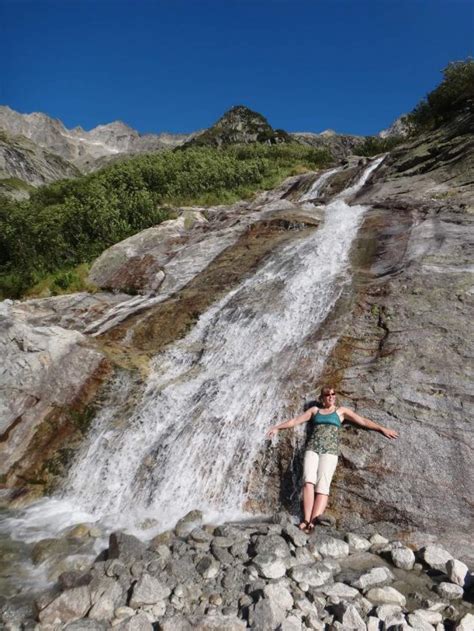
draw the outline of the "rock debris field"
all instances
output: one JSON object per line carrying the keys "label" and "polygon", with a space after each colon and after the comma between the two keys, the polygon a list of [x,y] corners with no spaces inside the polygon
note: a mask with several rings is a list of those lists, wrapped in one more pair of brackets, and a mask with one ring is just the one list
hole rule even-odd
{"label": "rock debris field", "polygon": [[[238,631],[249,628],[258,631],[347,630],[376,631],[414,629],[421,631],[453,629],[466,631],[474,629],[474,578],[467,566],[436,544],[414,550],[400,541],[390,541],[378,534],[366,538],[357,534],[340,532],[329,524],[319,524],[309,536],[291,522],[287,514],[279,513],[269,522],[234,523],[217,526],[204,525],[200,511],[192,511],[178,522],[173,530],[162,533],[146,543],[128,534],[117,532],[110,535],[108,548],[86,569],[66,571],[60,574],[55,585],[28,604],[14,606],[14,599],[3,603],[2,616],[4,629],[93,631],[113,628],[118,631]],[[85,525],[70,531],[69,538],[92,538],[97,535],[98,528]]]}

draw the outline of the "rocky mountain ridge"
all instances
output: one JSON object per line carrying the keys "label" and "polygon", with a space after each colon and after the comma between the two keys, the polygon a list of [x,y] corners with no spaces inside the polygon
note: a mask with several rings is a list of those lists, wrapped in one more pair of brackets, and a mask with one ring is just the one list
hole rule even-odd
{"label": "rocky mountain ridge", "polygon": [[68,130],[60,120],[52,118],[42,113],[21,114],[6,106],[0,106],[0,190],[17,198],[28,197],[29,186],[35,187],[61,179],[75,177],[100,168],[111,161],[136,154],[168,150],[180,145],[194,136],[194,134],[173,134],[164,132],[159,134],[141,134],[124,123],[120,121],[98,126],[88,132],[79,127]]}
{"label": "rocky mountain ridge", "polygon": [[229,144],[260,142],[269,143],[296,142],[326,150],[337,160],[345,159],[357,146],[363,143],[364,137],[338,134],[328,130],[321,133],[288,133],[283,130],[274,130],[264,116],[244,106],[235,106],[228,111],[209,129],[186,134],[158,133],[141,134],[121,121],[100,125],[89,131],[76,127],[68,130],[59,119],[54,119],[43,113],[20,114],[7,106],[0,106],[0,129],[3,133],[0,145],[0,190],[17,198],[28,197],[29,186],[37,186],[60,179],[78,176],[101,168],[111,161],[134,155],[172,149],[181,146],[225,146]]}
{"label": "rocky mountain ridge", "polygon": [[87,132],[80,127],[69,129],[58,119],[54,119],[42,113],[21,114],[6,106],[0,106],[0,128],[12,135],[20,135],[73,163],[82,170],[86,170],[92,165],[94,160],[99,158],[121,154],[130,154],[157,151],[177,146],[190,138],[191,134],[141,134],[121,121],[115,121],[111,123],[98,126]]}

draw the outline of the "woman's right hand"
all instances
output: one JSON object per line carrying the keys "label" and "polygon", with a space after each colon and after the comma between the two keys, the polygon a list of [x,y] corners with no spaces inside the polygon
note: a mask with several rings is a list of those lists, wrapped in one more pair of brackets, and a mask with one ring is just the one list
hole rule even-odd
{"label": "woman's right hand", "polygon": [[266,437],[268,438],[272,438],[278,432],[278,428],[276,427],[271,427],[267,432]]}

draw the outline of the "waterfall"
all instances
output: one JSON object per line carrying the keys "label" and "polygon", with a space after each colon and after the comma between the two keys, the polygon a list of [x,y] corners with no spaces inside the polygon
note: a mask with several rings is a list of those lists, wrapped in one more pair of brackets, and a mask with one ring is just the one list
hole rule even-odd
{"label": "waterfall", "polygon": [[308,191],[300,197],[300,202],[307,202],[314,198],[318,197],[321,190],[324,185],[331,176],[340,170],[340,168],[335,168],[329,170],[316,179],[313,183]]}
{"label": "waterfall", "polygon": [[274,252],[268,261],[250,278],[243,282],[205,312],[188,335],[155,356],[143,397],[125,424],[110,423],[110,410],[104,410],[97,419],[86,446],[71,471],[62,496],[73,504],[117,525],[137,523],[146,516],[152,516],[164,527],[168,527],[189,510],[197,507],[222,518],[236,517],[241,512],[246,496],[246,483],[269,426],[283,419],[292,390],[285,377],[296,363],[311,356],[312,368],[307,380],[310,391],[336,339],[322,340],[317,348],[305,346],[306,337],[315,332],[330,313],[350,277],[348,266],[350,248],[365,210],[361,205],[350,206],[344,201],[360,189],[382,158],[371,163],[357,183],[326,206],[324,224],[306,238]]}

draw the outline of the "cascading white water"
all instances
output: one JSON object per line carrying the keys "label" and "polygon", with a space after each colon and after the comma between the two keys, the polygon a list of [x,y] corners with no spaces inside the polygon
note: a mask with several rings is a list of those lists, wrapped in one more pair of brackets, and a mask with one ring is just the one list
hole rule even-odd
{"label": "cascading white water", "polygon": [[315,180],[308,191],[300,197],[300,202],[307,202],[317,197],[322,189],[324,185],[331,176],[340,170],[340,168],[335,168],[329,170]]}
{"label": "cascading white water", "polygon": [[223,518],[238,515],[245,499],[246,482],[269,425],[282,418],[289,395],[285,381],[290,368],[310,354],[314,365],[307,383],[312,384],[335,340],[322,341],[317,349],[305,347],[305,340],[330,313],[350,276],[347,268],[350,248],[365,209],[362,205],[349,206],[344,200],[361,188],[371,173],[381,163],[381,157],[368,167],[356,185],[345,191],[326,207],[324,225],[305,239],[276,252],[261,269],[205,312],[190,333],[154,358],[152,371],[142,400],[124,427],[117,427],[110,423],[110,413],[106,411],[98,418],[88,446],[82,452],[71,472],[64,493],[65,499],[101,518],[111,517],[115,526],[135,523],[147,515],[152,515],[166,528],[193,507],[216,513]]}

